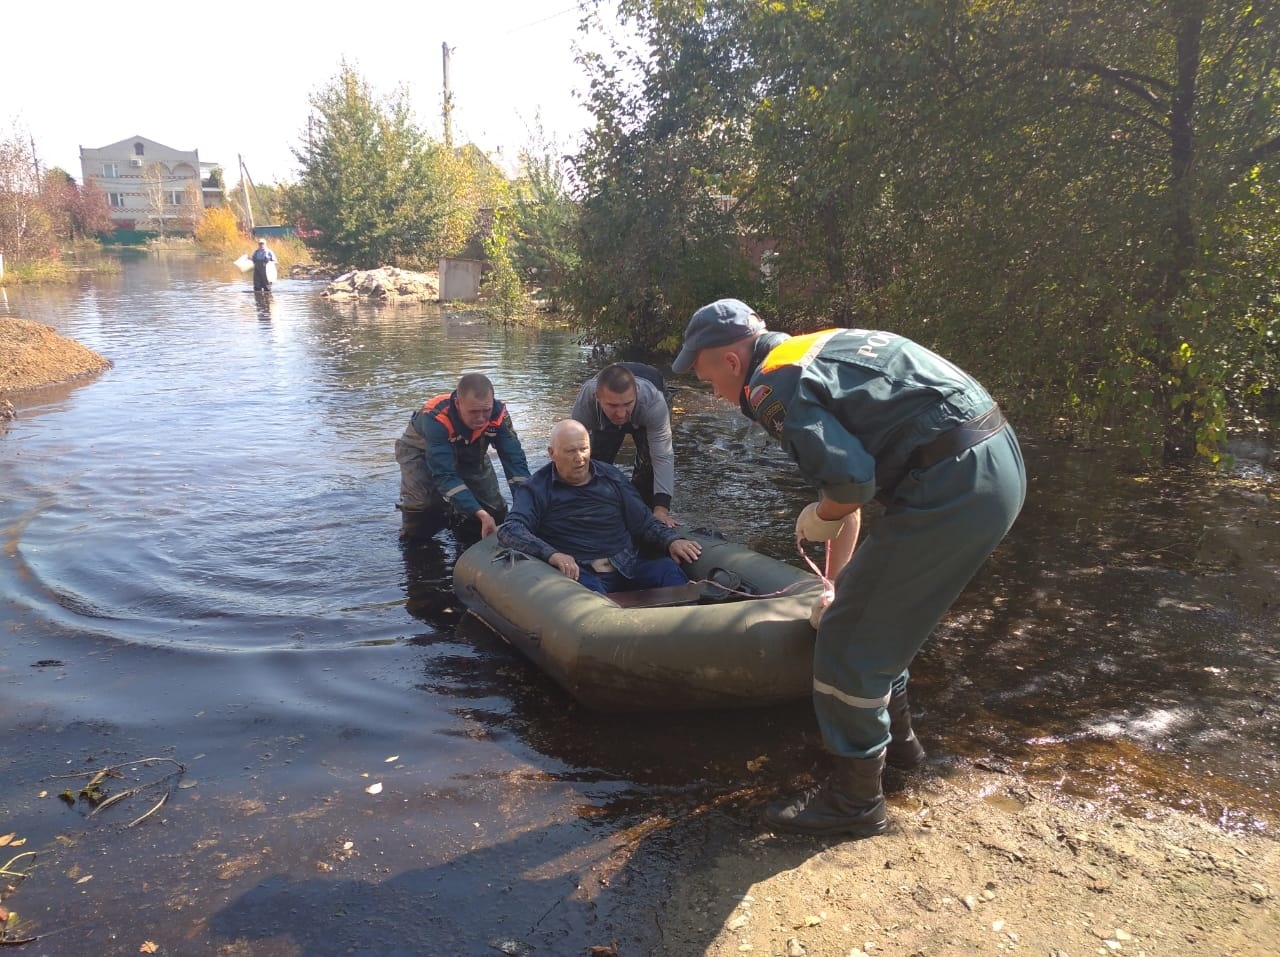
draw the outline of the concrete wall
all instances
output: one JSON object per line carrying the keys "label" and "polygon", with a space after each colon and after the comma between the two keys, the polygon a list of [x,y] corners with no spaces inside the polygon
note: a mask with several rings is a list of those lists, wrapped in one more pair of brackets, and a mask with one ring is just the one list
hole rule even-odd
{"label": "concrete wall", "polygon": [[454,300],[467,301],[475,301],[479,296],[482,268],[482,261],[467,259],[441,258],[439,264],[439,297],[441,302]]}

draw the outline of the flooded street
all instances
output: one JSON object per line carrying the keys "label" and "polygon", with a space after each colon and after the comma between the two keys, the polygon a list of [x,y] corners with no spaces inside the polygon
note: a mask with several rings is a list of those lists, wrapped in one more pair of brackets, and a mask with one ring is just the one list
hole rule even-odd
{"label": "flooded street", "polygon": [[[13,396],[18,418],[0,428],[0,832],[26,842],[0,851],[30,875],[5,903],[39,939],[22,954],[137,954],[141,940],[165,940],[168,954],[575,954],[617,939],[645,953],[654,905],[671,894],[729,801],[761,802],[822,759],[808,703],[732,714],[602,715],[587,712],[458,607],[450,588],[456,545],[448,536],[401,549],[393,445],[411,410],[470,370],[487,373],[511,411],[533,468],[546,462],[546,434],[600,364],[566,331],[492,325],[444,306],[328,304],[317,282],[283,279],[264,303],[230,265],[152,254],[71,287],[10,287],[0,299],[0,314],[43,321],[115,362],[101,377]],[[1274,832],[1280,813],[1280,646],[1277,642],[1280,533],[1275,474],[1248,462],[1228,481],[1198,471],[1147,473],[1103,449],[1040,441],[1020,428],[1031,482],[1023,516],[915,662],[912,685],[918,731],[933,758],[974,760],[1121,810],[1136,797],[1189,811],[1228,829]],[[688,378],[675,380],[676,516],[797,564],[790,529],[812,492],[761,431]],[[143,789],[97,814],[78,793],[99,768],[121,764],[109,790]]]}

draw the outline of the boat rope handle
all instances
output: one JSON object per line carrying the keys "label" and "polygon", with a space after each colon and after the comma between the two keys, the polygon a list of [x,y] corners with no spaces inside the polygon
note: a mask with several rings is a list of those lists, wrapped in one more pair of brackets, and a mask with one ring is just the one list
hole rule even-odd
{"label": "boat rope handle", "polygon": [[[711,579],[698,579],[691,583],[701,585],[712,585],[728,593],[753,598],[769,598],[782,596],[802,587],[809,586],[809,582],[803,581],[795,582],[771,593],[757,594],[741,589],[732,588]],[[824,595],[834,594],[834,585],[829,576],[831,558],[831,542],[826,542],[825,572],[818,567],[803,549],[801,540],[797,539],[797,550],[814,574],[822,582]]]}
{"label": "boat rope handle", "polygon": [[830,571],[832,546],[830,540],[826,544],[826,550],[824,570],[820,570],[815,563],[803,549],[802,540],[797,538],[797,550],[806,563],[813,572],[822,582],[825,590],[834,590],[834,585],[829,575]]}
{"label": "boat rope handle", "polygon": [[797,589],[809,586],[811,582],[800,580],[773,592],[765,593],[757,593],[743,589],[736,589],[710,579],[691,580],[691,584],[702,585],[711,585],[729,594],[739,595],[747,598],[760,599],[779,597],[786,595]]}

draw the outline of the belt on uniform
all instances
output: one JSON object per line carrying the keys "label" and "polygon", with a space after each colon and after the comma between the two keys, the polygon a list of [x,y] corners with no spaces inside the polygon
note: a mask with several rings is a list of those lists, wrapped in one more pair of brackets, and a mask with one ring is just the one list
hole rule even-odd
{"label": "belt on uniform", "polygon": [[959,424],[939,435],[927,444],[913,450],[906,462],[906,471],[929,468],[983,442],[1003,429],[1007,423],[998,405],[993,405],[988,411],[973,419]]}
{"label": "belt on uniform", "polygon": [[599,574],[606,574],[615,571],[615,567],[609,558],[606,557],[589,560],[587,564],[593,571]]}

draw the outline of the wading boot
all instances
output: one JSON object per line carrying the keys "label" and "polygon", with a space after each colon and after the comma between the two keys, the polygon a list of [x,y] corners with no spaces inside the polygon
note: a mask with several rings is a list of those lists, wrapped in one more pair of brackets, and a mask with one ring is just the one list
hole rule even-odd
{"label": "wading boot", "polygon": [[884,751],[875,756],[863,759],[841,758],[825,785],[812,789],[788,803],[778,802],[769,805],[763,814],[766,824],[774,831],[821,835],[847,834],[857,838],[875,836],[885,832],[887,824],[881,777],[885,762]]}
{"label": "wading boot", "polygon": [[901,770],[911,770],[923,763],[926,757],[926,753],[916,737],[912,728],[909,702],[907,693],[905,689],[892,695],[887,706],[890,722],[891,741],[885,752],[886,762],[889,766]]}

